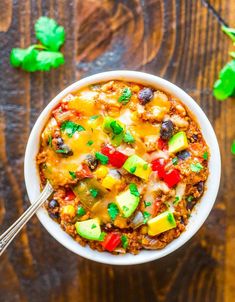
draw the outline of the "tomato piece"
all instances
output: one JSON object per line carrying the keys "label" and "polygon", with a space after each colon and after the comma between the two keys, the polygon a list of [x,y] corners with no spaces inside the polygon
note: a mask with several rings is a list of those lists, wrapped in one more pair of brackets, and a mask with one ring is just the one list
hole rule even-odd
{"label": "tomato piece", "polygon": [[80,180],[86,178],[92,178],[93,176],[92,172],[91,171],[88,166],[89,165],[87,165],[83,163],[81,166],[81,168],[77,171],[76,172],[76,177]]}
{"label": "tomato piece", "polygon": [[120,234],[116,233],[112,232],[114,233],[111,233],[107,234],[107,235],[102,243],[102,246],[107,250],[110,252],[114,251],[114,250],[121,242],[121,238]]}
{"label": "tomato piece", "polygon": [[168,149],[168,145],[167,141],[162,139],[163,138],[159,138],[157,142],[158,148],[163,151],[164,151]]}
{"label": "tomato piece", "polygon": [[105,155],[109,158],[109,163],[113,166],[117,168],[121,168],[124,164],[128,157],[124,154],[118,151],[113,148],[106,146],[101,149],[101,153]]}
{"label": "tomato piece", "polygon": [[75,195],[71,189],[67,189],[69,190],[66,190],[66,194],[65,199],[66,201],[70,201],[74,199],[75,199],[76,196]]}
{"label": "tomato piece", "polygon": [[179,170],[175,169],[168,173],[165,173],[164,180],[168,186],[170,188],[171,188],[177,184],[178,184],[181,179]]}
{"label": "tomato piece", "polygon": [[157,171],[158,175],[160,179],[164,179],[165,173],[165,163],[164,159],[155,159],[157,160],[153,160],[151,164],[152,164],[152,169],[153,171]]}

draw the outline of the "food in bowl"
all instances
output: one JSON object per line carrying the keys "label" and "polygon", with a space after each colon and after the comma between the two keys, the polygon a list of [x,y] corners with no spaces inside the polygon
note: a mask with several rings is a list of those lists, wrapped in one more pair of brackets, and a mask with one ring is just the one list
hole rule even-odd
{"label": "food in bowl", "polygon": [[48,179],[56,190],[46,205],[49,215],[59,223],[64,230],[83,246],[87,244],[93,249],[100,251],[107,251],[114,254],[127,253],[137,254],[141,249],[161,249],[181,234],[185,229],[195,204],[199,202],[204,192],[208,175],[208,161],[210,152],[195,118],[179,99],[164,91],[136,83],[116,80],[90,85],[64,97],[52,112],[41,135],[40,149],[37,157],[42,187]]}

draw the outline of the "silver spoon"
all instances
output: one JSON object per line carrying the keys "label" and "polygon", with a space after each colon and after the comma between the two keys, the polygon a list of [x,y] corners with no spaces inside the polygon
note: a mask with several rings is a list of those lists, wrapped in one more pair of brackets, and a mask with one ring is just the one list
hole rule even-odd
{"label": "silver spoon", "polygon": [[30,205],[30,207],[8,228],[0,237],[0,257],[2,254],[11,242],[19,232],[29,220],[43,204],[52,193],[53,192],[53,188],[49,182],[47,182],[47,183],[36,202]]}

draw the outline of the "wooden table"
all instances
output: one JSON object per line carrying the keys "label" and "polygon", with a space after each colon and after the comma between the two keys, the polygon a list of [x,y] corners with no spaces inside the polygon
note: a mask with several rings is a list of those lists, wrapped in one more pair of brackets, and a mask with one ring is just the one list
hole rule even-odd
{"label": "wooden table", "polygon": [[[17,218],[29,204],[25,189],[23,169],[25,147],[31,129],[41,110],[59,91],[79,78],[99,72],[114,69],[128,69],[145,71],[164,77],[186,90],[201,106],[214,126],[221,147],[223,171],[220,192],[212,212],[204,225],[194,238],[174,254],[161,260],[142,265],[127,267],[114,267],[89,261],[75,255],[64,248],[50,236],[35,216],[28,224],[0,260],[0,302],[36,302],[40,301],[73,302],[127,301],[212,302],[232,302],[235,298],[235,194],[234,186],[235,159],[230,152],[230,145],[235,136],[235,105],[233,99],[218,103],[212,96],[211,89],[221,67],[229,60],[228,51],[233,45],[221,31],[218,17],[213,11],[213,7],[230,26],[234,26],[235,2],[226,0],[212,0],[210,9],[204,5],[206,1],[194,0],[53,0],[0,0],[0,99],[1,103],[0,120],[0,214],[1,232]],[[26,47],[34,41],[33,25],[40,15],[46,15],[54,18],[66,28],[67,38],[63,51],[66,58],[66,64],[58,69],[50,72],[30,74],[10,67],[8,58],[12,47]]]}

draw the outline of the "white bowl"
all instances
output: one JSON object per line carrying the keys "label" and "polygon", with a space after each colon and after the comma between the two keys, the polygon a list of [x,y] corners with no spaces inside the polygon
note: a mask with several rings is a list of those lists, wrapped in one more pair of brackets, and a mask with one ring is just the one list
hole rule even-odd
{"label": "white bowl", "polygon": [[208,119],[202,110],[192,98],[180,88],[165,80],[156,76],[140,72],[132,71],[124,71],[113,71],[101,73],[82,79],[71,85],[58,94],[46,107],[40,115],[35,124],[31,132],[26,149],[24,168],[26,187],[31,204],[36,200],[40,193],[40,181],[35,158],[38,152],[40,135],[43,128],[52,110],[61,100],[66,95],[82,87],[99,82],[113,80],[120,80],[138,82],[158,88],[170,93],[180,99],[195,116],[201,128],[204,137],[211,151],[211,156],[209,162],[209,169],[210,173],[207,182],[207,188],[200,202],[196,205],[185,231],[178,238],[174,240],[161,250],[143,250],[137,255],[128,254],[122,255],[113,255],[106,252],[101,253],[93,250],[88,247],[82,247],[77,242],[61,229],[60,225],[55,222],[48,216],[47,211],[43,208],[38,210],[37,215],[40,221],[50,234],[59,242],[68,249],[77,254],[88,259],[103,263],[117,265],[127,265],[143,263],[158,259],[171,253],[183,245],[197,232],[204,222],[211,211],[217,195],[219,187],[221,170],[221,161],[219,148],[215,133]]}

